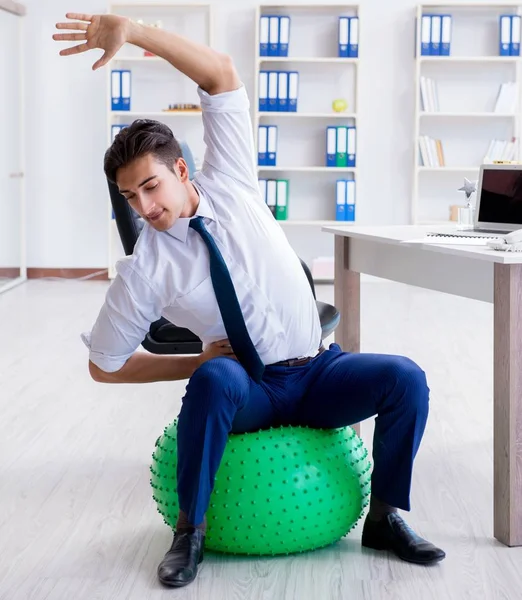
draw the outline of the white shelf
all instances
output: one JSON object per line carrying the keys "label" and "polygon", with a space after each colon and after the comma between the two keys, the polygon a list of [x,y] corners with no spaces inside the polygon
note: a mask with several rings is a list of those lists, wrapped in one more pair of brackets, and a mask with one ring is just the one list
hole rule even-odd
{"label": "white shelf", "polygon": [[290,226],[327,226],[339,224],[347,225],[354,224],[354,222],[347,221],[327,220],[293,220],[278,220],[279,225]]}
{"label": "white shelf", "polygon": [[258,62],[261,63],[267,62],[280,63],[294,62],[305,63],[323,63],[344,64],[357,63],[359,59],[357,58],[331,57],[258,57]]}
{"label": "white shelf", "polygon": [[423,2],[421,6],[426,7],[431,9],[436,8],[442,8],[446,9],[450,8],[457,9],[477,9],[492,8],[496,9],[507,8],[518,8],[521,4],[517,2],[500,2],[497,4],[486,3],[482,2],[478,3],[456,2],[449,1],[451,2]]}
{"label": "white shelf", "polygon": [[297,118],[301,118],[332,119],[330,118],[339,119],[356,119],[357,117],[356,113],[338,113],[334,112],[330,113],[313,113],[277,111],[271,111],[267,112],[258,112],[259,117],[268,117]]}
{"label": "white shelf", "polygon": [[154,112],[124,111],[110,111],[112,116],[125,116],[136,117],[138,116],[154,118],[161,117],[178,117],[182,116],[187,117],[201,117],[202,113],[201,111],[171,111],[173,112],[165,111]]}
{"label": "white shelf", "polygon": [[419,62],[464,62],[487,63],[515,63],[521,59],[521,57],[515,56],[453,56],[422,56],[418,57]]}
{"label": "white shelf", "polygon": [[145,9],[150,8],[174,9],[185,8],[209,8],[210,4],[185,4],[161,3],[111,3],[112,8],[141,8]]}
{"label": "white shelf", "polygon": [[304,166],[296,167],[263,166],[262,166],[258,166],[258,171],[273,171],[275,172],[284,171],[319,173],[328,173],[351,172],[356,173],[356,167],[326,167],[312,166],[308,167]]}
{"label": "white shelf", "polygon": [[110,60],[111,63],[115,61],[118,62],[162,62],[170,66],[171,66],[169,62],[162,58],[157,56],[151,57],[142,56],[128,57],[119,57],[117,56]]}
{"label": "white shelf", "polygon": [[297,10],[324,11],[329,10],[333,11],[341,9],[343,10],[358,9],[358,4],[349,5],[351,4],[344,4],[340,5],[338,4],[326,5],[320,4],[316,5],[308,4],[290,4],[286,5],[282,4],[263,4],[259,7],[262,9],[285,9],[290,10],[299,9]]}
{"label": "white shelf", "polygon": [[430,118],[434,117],[445,118],[514,118],[519,116],[513,113],[478,112],[457,113],[447,112],[429,112],[423,111],[419,113],[419,117],[423,117]]}
{"label": "white shelf", "polygon": [[443,166],[441,167],[421,166],[417,166],[417,170],[421,172],[463,172],[478,171],[480,167],[479,166],[465,167],[447,167]]}

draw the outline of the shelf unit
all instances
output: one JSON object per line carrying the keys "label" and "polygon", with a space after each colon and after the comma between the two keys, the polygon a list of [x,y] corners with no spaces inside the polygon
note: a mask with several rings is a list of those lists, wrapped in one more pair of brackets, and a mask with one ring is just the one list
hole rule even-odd
{"label": "shelf unit", "polygon": [[[278,222],[284,227],[303,226],[315,226],[320,227],[333,225],[337,225],[341,222],[334,220],[283,220]],[[343,225],[353,225],[353,223],[348,222],[344,222]]]}
{"label": "shelf unit", "polygon": [[[184,75],[176,70],[165,60],[156,56],[145,56],[143,50],[126,44],[107,66],[107,145],[112,144],[112,125],[123,124],[128,125],[138,118],[155,119],[177,129],[172,130],[178,139],[183,140],[190,135],[189,145],[196,158],[203,153],[203,131],[200,111],[164,111],[169,102],[165,98],[164,87],[169,87],[173,94],[190,94],[190,99],[173,97],[170,103],[181,102],[199,103],[197,96],[197,86]],[[176,32],[206,44],[212,47],[214,43],[213,34],[213,8],[210,4],[142,3],[137,4],[125,3],[112,3],[107,12],[131,17],[135,20],[141,19],[147,24],[153,24],[161,21],[166,30]],[[130,111],[112,111],[110,94],[111,74],[112,69],[130,69],[132,73],[132,103]],[[116,275],[115,266],[118,259],[124,256],[123,248],[120,240],[115,221],[112,217],[112,207],[108,196],[109,244],[109,278],[113,279]],[[160,80],[166,82],[160,89],[163,94],[144,93],[145,86],[140,86],[139,79],[145,80],[147,88],[159,85]],[[149,63],[150,68],[145,68],[145,63]],[[140,105],[138,111],[135,104]]]}
{"label": "shelf unit", "polygon": [[[356,64],[359,59],[357,58],[333,57],[276,57],[262,56],[264,57],[257,56],[257,63],[316,63],[349,64],[351,63]],[[275,6],[269,6],[265,5],[260,7],[260,10],[269,9],[275,13]],[[297,5],[291,5],[287,7],[277,5],[278,9],[283,8],[295,9]],[[344,7],[340,5],[338,8],[354,9],[354,6],[346,6]],[[326,9],[330,7],[323,7]]]}
{"label": "shelf unit", "polygon": [[[496,4],[478,3],[428,2],[416,6],[416,37],[414,69],[415,103],[414,123],[412,195],[410,217],[413,224],[449,222],[450,205],[465,205],[465,197],[458,189],[463,183],[462,177],[478,180],[479,167],[485,160],[491,139],[508,140],[516,139],[515,161],[521,159],[520,130],[520,83],[521,56],[499,56],[499,14],[521,14],[522,4],[506,2]],[[421,56],[421,23],[423,14],[449,14],[453,17],[450,56]],[[423,134],[441,140],[445,166],[430,166],[421,164],[420,138]],[[509,81],[516,83],[516,100],[513,112],[493,112],[499,85]],[[422,105],[421,84],[422,75],[436,81],[440,111],[425,111]]]}
{"label": "shelf unit", "polygon": [[[326,127],[338,125],[357,126],[359,58],[338,57],[338,16],[360,17],[358,4],[334,5],[267,5],[256,7],[255,29],[254,94],[252,100],[254,137],[258,152],[258,125],[278,125],[277,166],[258,166],[258,178],[284,178],[289,180],[288,219],[279,222],[288,233],[291,244],[312,269],[314,257],[333,255],[333,250],[323,237],[321,226],[338,223],[335,219],[335,191],[337,179],[356,179],[357,167],[327,167],[325,162],[326,152]],[[259,73],[270,70],[299,72],[298,112],[275,112],[259,111]],[[260,56],[259,24],[261,15],[289,15],[291,20],[288,57]],[[346,112],[335,112],[331,106],[335,98],[344,98],[348,104]],[[359,20],[358,57],[364,50],[361,40]],[[322,99],[310,87],[315,82],[315,88],[321,86]],[[356,207],[359,198],[356,191]]]}
{"label": "shelf unit", "polygon": [[[453,56],[418,56],[418,61],[422,63],[437,62],[454,62],[477,63],[511,63],[519,61],[519,57],[505,56]],[[439,4],[423,4],[422,7],[428,9],[434,9],[452,7],[469,8],[473,8],[473,5],[461,4],[462,5],[454,4],[449,5]],[[493,9],[499,8],[499,5],[489,5]],[[483,5],[481,6],[486,7],[487,5]]]}
{"label": "shelf unit", "polygon": [[456,113],[448,112],[427,112],[423,111],[419,113],[419,118],[515,118],[518,116],[514,113],[505,113],[483,112],[454,112]]}
{"label": "shelf unit", "polygon": [[458,173],[465,173],[474,172],[478,170],[478,166],[469,166],[467,167],[463,166],[447,167],[445,166],[441,167],[419,166],[418,169],[419,172],[428,172],[435,171],[439,172]]}
{"label": "shelf unit", "polygon": [[283,118],[291,118],[293,119],[300,118],[331,119],[356,119],[356,113],[324,113],[290,112],[267,112],[263,111],[258,113],[258,117]]}
{"label": "shelf unit", "polygon": [[111,111],[111,115],[113,118],[121,116],[123,112],[125,117],[134,117],[157,118],[168,118],[175,117],[173,118],[184,117],[196,117],[201,118],[201,112],[197,111],[184,111],[174,112],[161,111],[153,112],[141,111],[143,112],[135,111]]}
{"label": "shelf unit", "polygon": [[335,169],[335,173],[356,173],[356,168],[352,167],[337,167],[335,168],[319,166],[290,166],[286,167],[282,166],[258,166],[258,172],[260,173],[264,171],[274,171],[276,172],[281,171],[311,173],[327,173],[331,174]]}

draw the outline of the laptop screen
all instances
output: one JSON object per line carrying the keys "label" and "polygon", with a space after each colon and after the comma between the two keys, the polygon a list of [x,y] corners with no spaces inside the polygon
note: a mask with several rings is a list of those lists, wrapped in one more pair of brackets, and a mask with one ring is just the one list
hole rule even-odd
{"label": "laptop screen", "polygon": [[485,223],[508,224],[514,224],[522,226],[522,170],[498,169],[484,169],[483,174],[478,221]]}

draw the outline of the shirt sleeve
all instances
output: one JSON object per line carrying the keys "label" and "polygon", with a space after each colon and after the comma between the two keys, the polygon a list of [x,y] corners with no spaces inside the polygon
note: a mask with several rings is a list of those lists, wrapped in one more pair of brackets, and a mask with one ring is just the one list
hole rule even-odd
{"label": "shirt sleeve", "polygon": [[214,169],[237,180],[258,192],[258,185],[252,124],[249,112],[250,105],[245,86],[241,85],[238,89],[212,95],[198,87],[198,92],[201,102],[206,150],[202,167],[203,174],[208,169]]}
{"label": "shirt sleeve", "polygon": [[81,334],[82,340],[89,350],[89,359],[101,369],[106,372],[114,372],[120,369],[138,348],[149,329],[151,323],[160,318],[162,309],[159,297],[144,280],[129,267],[118,266],[118,272],[106,295],[105,301],[91,331]]}

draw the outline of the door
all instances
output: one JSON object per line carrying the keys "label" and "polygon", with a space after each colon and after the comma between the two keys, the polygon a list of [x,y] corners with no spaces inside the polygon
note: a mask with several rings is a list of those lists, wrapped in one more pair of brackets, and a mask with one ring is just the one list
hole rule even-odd
{"label": "door", "polygon": [[0,184],[0,292],[25,279],[24,229],[23,184],[24,180],[23,167],[23,133],[22,118],[23,114],[22,95],[22,42],[21,38],[23,16],[15,13],[22,12],[21,6],[11,2],[9,10],[3,9],[0,0]]}

